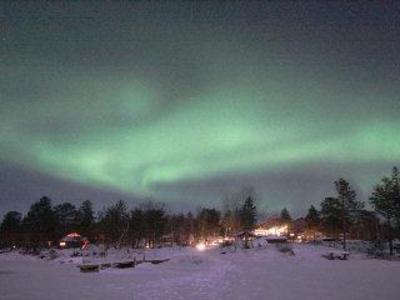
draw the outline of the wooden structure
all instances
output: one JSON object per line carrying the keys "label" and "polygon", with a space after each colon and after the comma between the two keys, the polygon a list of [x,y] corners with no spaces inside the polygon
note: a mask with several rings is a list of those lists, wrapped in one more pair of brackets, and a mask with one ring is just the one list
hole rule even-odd
{"label": "wooden structure", "polygon": [[89,264],[85,265],[80,265],[79,267],[81,272],[85,273],[94,272],[99,272],[99,270],[100,266],[97,264]]}

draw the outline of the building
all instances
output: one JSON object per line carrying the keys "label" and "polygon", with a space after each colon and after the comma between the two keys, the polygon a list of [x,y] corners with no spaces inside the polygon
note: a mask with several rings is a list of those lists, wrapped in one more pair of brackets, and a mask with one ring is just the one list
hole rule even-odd
{"label": "building", "polygon": [[80,248],[84,245],[87,245],[88,243],[88,239],[84,237],[82,237],[79,233],[75,232],[71,232],[73,233],[70,233],[64,237],[59,241],[59,247],[62,248]]}
{"label": "building", "polygon": [[265,222],[257,226],[258,227],[254,230],[254,234],[257,236],[273,236],[277,237],[286,236],[289,234],[289,228],[288,224],[282,224],[281,218],[273,217],[272,218],[268,218]]}

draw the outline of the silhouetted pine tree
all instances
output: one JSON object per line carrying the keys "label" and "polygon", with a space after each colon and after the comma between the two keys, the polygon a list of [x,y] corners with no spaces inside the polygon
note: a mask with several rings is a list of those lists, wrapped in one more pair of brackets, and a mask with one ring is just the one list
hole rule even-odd
{"label": "silhouetted pine tree", "polygon": [[52,207],[51,201],[52,200],[46,197],[42,197],[39,201],[33,204],[27,214],[22,223],[27,236],[27,246],[35,249],[39,246],[46,246],[48,241],[52,241],[56,239],[55,235],[57,226],[57,216],[55,212]]}
{"label": "silhouetted pine tree", "polygon": [[80,233],[85,236],[90,237],[92,234],[91,230],[95,220],[92,202],[90,200],[86,200],[84,201],[83,201],[77,212],[76,216],[77,228]]}
{"label": "silhouetted pine tree", "polygon": [[250,196],[248,196],[245,201],[240,211],[241,227],[241,228],[245,233],[245,248],[249,247],[248,243],[249,233],[254,230],[256,223],[256,217],[257,213],[256,206],[255,206],[253,198]]}
{"label": "silhouetted pine tree", "polygon": [[338,199],[333,197],[326,197],[321,203],[321,224],[324,230],[324,232],[330,235],[334,235],[337,238],[340,231],[341,224],[342,210],[342,206]]}
{"label": "silhouetted pine tree", "polygon": [[15,245],[19,245],[21,237],[21,227],[22,213],[15,211],[9,211],[4,217],[0,226],[0,247],[10,247]]}
{"label": "silhouetted pine tree", "polygon": [[364,204],[356,199],[356,192],[352,189],[347,181],[342,178],[338,179],[340,180],[335,181],[335,185],[338,196],[338,198],[341,208],[341,220],[342,224],[343,244],[343,249],[346,250],[346,236],[350,226],[352,225],[359,215],[360,211],[364,208]]}
{"label": "silhouetted pine tree", "polygon": [[395,166],[392,171],[391,177],[386,177],[382,178],[381,183],[375,186],[371,196],[370,201],[377,213],[385,218],[386,224],[388,231],[388,239],[390,251],[390,255],[393,255],[393,240],[394,236],[393,232],[394,222],[399,220],[400,214],[400,184],[398,170]]}
{"label": "silhouetted pine tree", "polygon": [[282,223],[289,224],[292,222],[292,217],[290,215],[288,210],[286,209],[288,208],[283,208],[280,214],[280,221],[281,219]]}
{"label": "silhouetted pine tree", "polygon": [[317,209],[312,205],[311,205],[305,218],[306,224],[307,229],[312,230],[314,233],[314,241],[315,239],[315,231],[318,230],[321,222],[320,215]]}

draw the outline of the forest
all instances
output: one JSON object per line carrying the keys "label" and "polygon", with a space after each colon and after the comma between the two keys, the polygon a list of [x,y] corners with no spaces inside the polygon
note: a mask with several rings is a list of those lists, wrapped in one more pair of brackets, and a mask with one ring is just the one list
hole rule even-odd
{"label": "forest", "polygon": [[[130,246],[136,248],[147,247],[152,248],[162,246],[167,241],[177,245],[188,246],[199,241],[217,237],[235,237],[238,232],[249,233],[264,223],[266,217],[260,217],[256,209],[257,197],[253,188],[244,188],[239,192],[227,195],[223,199],[220,209],[207,207],[199,208],[196,212],[176,213],[170,212],[165,204],[151,201],[129,208],[126,202],[120,200],[98,212],[93,211],[93,203],[89,200],[83,201],[79,207],[67,202],[54,205],[51,199],[45,196],[33,204],[25,215],[16,211],[10,211],[5,214],[0,226],[0,248],[13,247],[34,250],[57,245],[57,241],[70,232],[78,232],[93,243],[100,243],[113,247]],[[302,230],[317,231],[341,241],[345,250],[347,239],[354,239],[370,241],[379,249],[387,246],[391,255],[394,251],[393,240],[400,237],[400,186],[398,169],[393,167],[391,174],[382,178],[374,187],[369,199],[370,209],[366,209],[366,204],[358,199],[355,191],[345,179],[341,178],[334,182],[336,193],[336,197],[326,197],[321,201],[319,210],[312,204],[305,216],[294,219],[286,208],[282,209],[281,213],[274,218],[279,224],[287,224],[292,231],[296,231],[296,221],[303,220],[305,225]]]}

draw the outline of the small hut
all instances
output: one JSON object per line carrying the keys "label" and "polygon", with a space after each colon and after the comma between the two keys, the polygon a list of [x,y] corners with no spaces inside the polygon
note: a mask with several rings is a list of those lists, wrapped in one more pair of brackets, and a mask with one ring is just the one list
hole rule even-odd
{"label": "small hut", "polygon": [[81,248],[85,243],[86,245],[88,241],[87,238],[83,237],[78,233],[76,232],[72,232],[67,235],[60,240],[59,243],[60,248]]}

